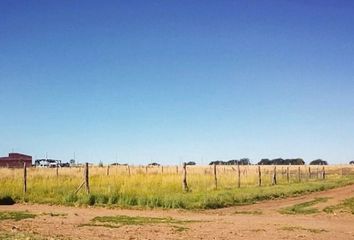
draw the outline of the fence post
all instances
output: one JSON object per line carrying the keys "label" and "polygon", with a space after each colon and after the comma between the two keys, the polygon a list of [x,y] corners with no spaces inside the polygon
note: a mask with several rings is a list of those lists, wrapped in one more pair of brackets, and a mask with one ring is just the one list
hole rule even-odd
{"label": "fence post", "polygon": [[90,192],[89,183],[89,167],[87,161],[85,164],[84,172],[84,176],[85,186],[87,194],[91,193]]}
{"label": "fence post", "polygon": [[274,166],[273,173],[272,181],[272,185],[276,185],[277,183],[276,167],[277,166]]}
{"label": "fence post", "polygon": [[311,168],[310,165],[308,169],[309,179],[311,179],[311,174],[312,176],[311,169]]}
{"label": "fence post", "polygon": [[215,189],[217,189],[217,173],[216,164],[214,163],[213,169],[214,179]]}
{"label": "fence post", "polygon": [[325,167],[324,165],[322,168],[322,179],[325,180],[326,176]]}
{"label": "fence post", "polygon": [[25,195],[27,191],[27,167],[25,162],[24,161],[23,170],[23,189]]}
{"label": "fence post", "polygon": [[319,177],[319,167],[317,165],[317,170],[316,179],[320,178]]}
{"label": "fence post", "polygon": [[164,172],[164,168],[165,167],[161,166],[161,174],[165,173]]}
{"label": "fence post", "polygon": [[145,174],[149,173],[148,172],[148,166],[146,166],[145,169]]}
{"label": "fence post", "polygon": [[237,166],[238,178],[238,188],[240,188],[241,184],[241,174],[239,162],[237,162]]}
{"label": "fence post", "polygon": [[186,192],[188,191],[187,178],[187,173],[186,164],[184,161],[183,165],[182,172],[183,179],[182,177],[182,183],[183,191]]}
{"label": "fence post", "polygon": [[59,176],[59,169],[58,171],[59,167],[57,164],[56,169],[56,175],[57,179]]}
{"label": "fence post", "polygon": [[128,164],[127,168],[128,172],[128,176],[132,175],[131,174],[130,166]]}
{"label": "fence post", "polygon": [[109,167],[110,169],[109,165],[107,166],[106,175],[109,176]]}
{"label": "fence post", "polygon": [[299,165],[298,170],[298,181],[301,182],[301,170]]}
{"label": "fence post", "polygon": [[177,175],[179,171],[178,170],[178,166],[176,166],[176,173]]}
{"label": "fence post", "polygon": [[287,178],[287,182],[290,183],[290,170],[288,165],[287,170],[287,174],[286,172]]}
{"label": "fence post", "polygon": [[262,185],[261,176],[261,168],[262,167],[258,166],[258,186],[261,186]]}

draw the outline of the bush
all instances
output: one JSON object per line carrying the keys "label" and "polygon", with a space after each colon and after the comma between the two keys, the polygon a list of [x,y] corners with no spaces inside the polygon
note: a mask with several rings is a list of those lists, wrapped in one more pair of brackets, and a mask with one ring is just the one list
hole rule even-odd
{"label": "bush", "polygon": [[0,205],[11,205],[15,204],[15,202],[10,196],[6,196],[4,197],[0,197]]}

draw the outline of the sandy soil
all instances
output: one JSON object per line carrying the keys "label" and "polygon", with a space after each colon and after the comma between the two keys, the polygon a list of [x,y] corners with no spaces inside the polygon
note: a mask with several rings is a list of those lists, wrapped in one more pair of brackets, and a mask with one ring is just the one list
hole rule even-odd
{"label": "sandy soil", "polygon": [[[9,206],[0,206],[0,211],[27,211],[38,214],[37,218],[18,221],[3,220],[0,225],[0,232],[7,232],[14,234],[23,232],[30,233],[49,239],[138,239],[354,239],[354,215],[343,213],[328,214],[323,212],[309,215],[283,215],[278,212],[279,209],[299,203],[310,201],[318,197],[329,197],[329,201],[313,206],[321,210],[327,206],[337,204],[342,200],[354,196],[354,185],[321,192],[313,193],[305,196],[261,202],[253,205],[233,207],[215,210],[192,211],[178,210],[136,210],[96,208],[80,208],[60,206],[38,205],[26,205],[20,204]],[[192,222],[184,223],[180,229],[173,224],[127,225],[115,228],[92,226],[79,226],[90,223],[91,219],[97,216],[113,216],[115,215],[141,216],[148,217],[169,217],[180,220],[193,220]],[[60,216],[50,216],[49,213],[60,214]]]}

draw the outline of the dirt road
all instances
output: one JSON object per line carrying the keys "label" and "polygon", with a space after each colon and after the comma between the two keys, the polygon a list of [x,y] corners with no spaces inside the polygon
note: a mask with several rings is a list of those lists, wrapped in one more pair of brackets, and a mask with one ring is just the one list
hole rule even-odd
{"label": "dirt road", "polygon": [[[18,204],[10,206],[0,206],[0,212],[7,211],[27,211],[38,215],[34,218],[17,221],[9,220],[1,220],[0,231],[5,236],[16,237],[28,234],[32,237],[40,239],[122,239],[354,239],[354,215],[349,213],[339,213],[329,214],[322,211],[325,207],[337,204],[348,197],[354,197],[354,185],[315,193],[304,196],[292,198],[267,201],[247,206],[241,206],[215,210],[192,211],[178,210],[133,210],[98,208],[80,208],[60,206],[36,205],[28,205]],[[182,222],[176,224],[172,223],[161,223],[137,225],[126,225],[114,227],[108,224],[104,226],[92,226],[92,219],[99,216],[115,216],[120,215],[147,217],[154,217],[178,220]],[[284,215],[279,213],[280,209],[312,200],[319,197],[328,197],[328,201],[319,203],[313,206],[318,209],[319,213],[304,215]]]}

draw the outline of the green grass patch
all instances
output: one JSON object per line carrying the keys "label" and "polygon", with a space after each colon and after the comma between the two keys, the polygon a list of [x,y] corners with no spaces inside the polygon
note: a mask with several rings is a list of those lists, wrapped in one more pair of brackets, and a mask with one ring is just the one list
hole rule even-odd
{"label": "green grass patch", "polygon": [[234,214],[239,214],[243,215],[241,214],[248,215],[261,215],[262,213],[262,211],[258,210],[254,210],[256,211],[235,211]]}
{"label": "green grass patch", "polygon": [[278,230],[289,231],[305,231],[318,234],[318,233],[327,232],[328,232],[328,230],[322,229],[307,228],[296,226],[286,226],[281,228]]}
{"label": "green grass patch", "polygon": [[43,240],[46,238],[43,238],[40,236],[34,234],[26,233],[22,233],[20,232],[16,233],[4,232],[0,232],[0,239],[5,240],[15,240],[13,239],[20,240]]}
{"label": "green grass patch", "polygon": [[353,214],[354,214],[354,198],[349,198],[347,199],[346,199],[341,203],[337,205],[326,207],[326,208],[322,210],[327,213],[334,213],[335,211],[344,212],[349,212]]}
{"label": "green grass patch", "polygon": [[172,226],[175,231],[178,232],[183,232],[189,230],[189,228],[184,226],[176,226],[174,225]]}
{"label": "green grass patch", "polygon": [[329,199],[327,198],[315,198],[315,199],[311,201],[305,202],[281,209],[278,211],[282,214],[310,214],[317,213],[320,211],[316,208],[310,207],[318,203],[323,202],[325,202]]}
{"label": "green grass patch", "polygon": [[134,217],[122,215],[117,215],[119,216],[110,216],[96,217],[91,221],[95,222],[108,223],[113,223],[119,225],[134,225],[155,224],[182,224],[187,223],[193,221],[178,220],[171,218],[161,218],[147,217],[143,217],[137,216],[139,217]]}
{"label": "green grass patch", "polygon": [[93,227],[97,227],[118,228],[127,225],[139,225],[166,224],[174,228],[175,231],[180,232],[188,230],[189,229],[183,225],[187,223],[195,222],[196,221],[184,220],[179,220],[171,218],[167,218],[145,217],[139,217],[141,216],[134,217],[123,215],[118,215],[116,216],[102,216],[93,218],[90,223],[85,224],[81,224],[80,227],[88,226]]}
{"label": "green grass patch", "polygon": [[10,232],[0,231],[0,239],[3,240],[47,240],[51,239],[60,240],[67,240],[72,239],[67,237],[62,236],[58,236],[44,237],[36,233],[20,232],[22,231],[16,232]]}
{"label": "green grass patch", "polygon": [[11,212],[7,211],[5,212],[0,212],[0,220],[12,220],[19,221],[25,219],[33,218],[37,215],[26,212],[18,211],[20,212]]}

